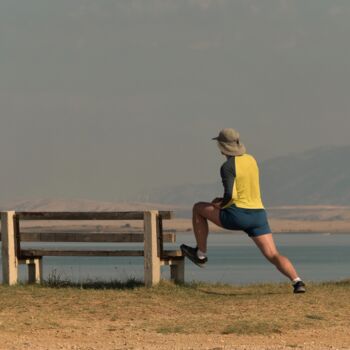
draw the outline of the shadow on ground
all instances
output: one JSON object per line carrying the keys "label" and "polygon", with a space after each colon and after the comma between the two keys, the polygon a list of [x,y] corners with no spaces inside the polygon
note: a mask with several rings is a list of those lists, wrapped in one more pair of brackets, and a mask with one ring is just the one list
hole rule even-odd
{"label": "shadow on ground", "polygon": [[70,288],[85,289],[104,290],[109,289],[126,290],[130,290],[142,287],[144,287],[144,283],[142,281],[134,279],[129,279],[125,281],[89,281],[89,280],[81,282],[74,282],[66,280],[54,279],[49,279],[43,283],[43,287],[54,288]]}

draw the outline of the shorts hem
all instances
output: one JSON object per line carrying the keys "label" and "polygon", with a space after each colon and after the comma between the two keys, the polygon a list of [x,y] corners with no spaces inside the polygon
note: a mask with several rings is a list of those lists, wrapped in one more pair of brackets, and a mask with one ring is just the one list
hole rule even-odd
{"label": "shorts hem", "polygon": [[271,233],[271,230],[266,230],[259,232],[254,232],[254,233],[243,231],[247,233],[249,237],[256,237]]}

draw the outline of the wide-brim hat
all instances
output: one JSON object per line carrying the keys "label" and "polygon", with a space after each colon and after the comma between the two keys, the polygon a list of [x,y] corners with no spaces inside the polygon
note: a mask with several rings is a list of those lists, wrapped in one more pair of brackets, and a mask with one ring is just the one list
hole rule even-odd
{"label": "wide-brim hat", "polygon": [[226,129],[221,130],[218,136],[212,139],[217,141],[218,146],[221,152],[226,155],[233,156],[238,156],[242,155],[246,153],[246,149],[244,145],[240,141],[240,136],[238,132],[234,129],[230,128],[226,128]]}

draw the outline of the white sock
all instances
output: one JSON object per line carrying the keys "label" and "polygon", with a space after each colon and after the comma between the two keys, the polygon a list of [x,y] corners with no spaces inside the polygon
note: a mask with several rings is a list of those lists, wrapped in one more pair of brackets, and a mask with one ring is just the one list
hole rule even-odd
{"label": "white sock", "polygon": [[293,285],[300,281],[302,281],[300,277],[298,277],[294,279],[293,278],[292,283]]}
{"label": "white sock", "polygon": [[197,252],[197,256],[199,259],[203,259],[207,257],[206,253],[205,253],[198,249]]}

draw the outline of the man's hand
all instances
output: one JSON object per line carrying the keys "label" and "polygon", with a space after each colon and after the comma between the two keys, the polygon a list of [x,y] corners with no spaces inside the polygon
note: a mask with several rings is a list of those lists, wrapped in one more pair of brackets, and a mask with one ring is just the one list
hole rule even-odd
{"label": "man's hand", "polygon": [[216,197],[218,198],[213,199],[211,203],[217,208],[221,209],[221,205],[223,198],[222,198]]}

